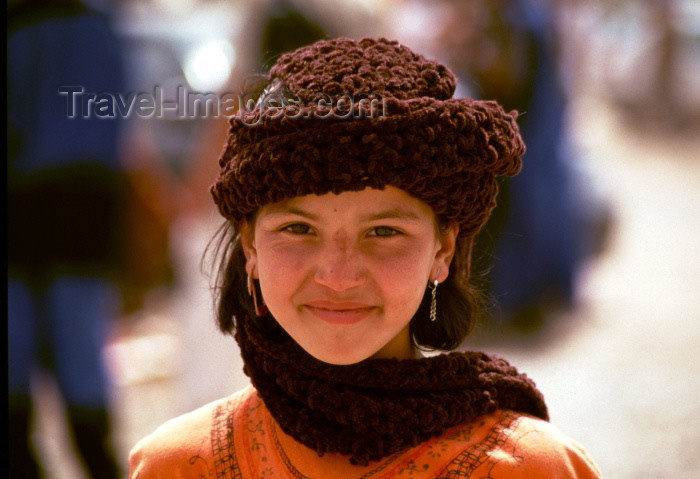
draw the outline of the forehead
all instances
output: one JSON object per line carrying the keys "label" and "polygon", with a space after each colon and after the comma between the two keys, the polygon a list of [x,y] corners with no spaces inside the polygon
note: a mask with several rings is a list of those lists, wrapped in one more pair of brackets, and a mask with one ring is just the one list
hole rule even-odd
{"label": "forehead", "polygon": [[348,191],[337,194],[330,193],[322,195],[307,195],[288,199],[262,207],[258,213],[258,217],[282,214],[296,214],[302,216],[311,216],[321,218],[330,216],[361,220],[393,218],[411,221],[434,221],[435,216],[430,206],[400,189],[390,186],[382,190],[369,188],[359,191]]}

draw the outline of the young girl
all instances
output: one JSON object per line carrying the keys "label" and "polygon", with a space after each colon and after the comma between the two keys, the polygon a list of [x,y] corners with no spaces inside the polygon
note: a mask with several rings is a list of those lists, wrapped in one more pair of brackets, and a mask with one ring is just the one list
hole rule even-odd
{"label": "young girl", "polygon": [[583,448],[550,425],[544,400],[534,383],[502,359],[476,352],[435,353],[457,349],[472,328],[479,308],[478,294],[469,286],[471,244],[495,205],[497,176],[517,174],[524,149],[514,118],[494,102],[452,99],[456,78],[447,68],[389,40],[324,40],[282,56],[270,72],[271,81],[253,111],[245,111],[232,118],[229,138],[211,194],[226,220],[219,277],[218,318],[220,329],[235,336],[252,384],[244,390],[166,423],[134,448],[130,458],[131,478],[436,478],[599,477],[599,471]]}

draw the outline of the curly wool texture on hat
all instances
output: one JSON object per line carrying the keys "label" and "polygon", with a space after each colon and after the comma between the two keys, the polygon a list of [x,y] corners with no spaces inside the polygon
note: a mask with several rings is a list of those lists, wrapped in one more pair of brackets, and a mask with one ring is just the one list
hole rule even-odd
{"label": "curly wool texture on hat", "polygon": [[211,192],[222,216],[233,221],[241,220],[264,205],[299,196],[394,186],[427,203],[439,217],[459,223],[461,239],[471,238],[482,228],[496,204],[497,176],[517,174],[521,167],[521,157],[525,150],[516,121],[517,112],[506,113],[497,102],[452,98],[457,83],[453,73],[443,65],[427,59],[395,41],[367,38],[360,40],[340,38],[320,41],[282,56],[270,72],[272,79],[278,79],[297,98],[305,113],[318,109],[317,98],[343,94],[350,98],[368,95],[382,100],[382,114],[361,117],[330,115],[260,115],[253,126],[239,115],[231,118],[228,142],[219,163],[221,170]]}

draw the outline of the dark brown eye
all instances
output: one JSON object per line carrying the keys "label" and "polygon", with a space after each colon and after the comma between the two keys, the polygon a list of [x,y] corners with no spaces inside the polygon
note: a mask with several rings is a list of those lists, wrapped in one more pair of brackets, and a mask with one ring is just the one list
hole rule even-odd
{"label": "dark brown eye", "polygon": [[296,223],[298,224],[292,224],[285,227],[284,230],[294,234],[301,235],[308,234],[311,230],[311,229],[308,225],[302,224]]}
{"label": "dark brown eye", "polygon": [[371,230],[370,236],[385,237],[389,237],[398,234],[397,230],[393,228],[384,226],[380,226]]}

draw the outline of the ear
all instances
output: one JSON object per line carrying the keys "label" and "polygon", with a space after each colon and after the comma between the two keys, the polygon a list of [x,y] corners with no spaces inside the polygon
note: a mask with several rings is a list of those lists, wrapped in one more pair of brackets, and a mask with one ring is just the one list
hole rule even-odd
{"label": "ear", "polygon": [[443,282],[449,274],[449,268],[456,252],[457,237],[459,232],[459,224],[453,220],[447,228],[441,228],[438,235],[438,248],[435,254],[430,280],[433,281],[437,279],[439,282]]}
{"label": "ear", "polygon": [[237,228],[239,235],[241,244],[246,260],[246,273],[253,278],[257,279],[257,251],[255,247],[254,236],[254,226],[244,219],[238,223]]}

